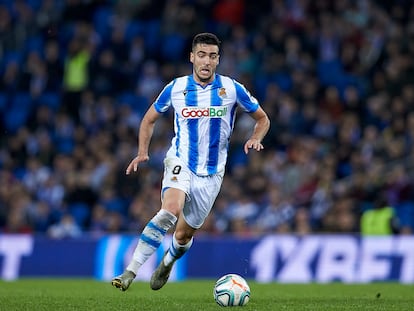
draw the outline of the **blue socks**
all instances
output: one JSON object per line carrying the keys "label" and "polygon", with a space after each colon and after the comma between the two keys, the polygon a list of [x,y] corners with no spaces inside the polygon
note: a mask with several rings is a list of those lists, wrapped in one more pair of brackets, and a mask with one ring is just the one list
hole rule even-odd
{"label": "blue socks", "polygon": [[171,245],[167,253],[164,258],[164,265],[168,265],[180,258],[185,254],[192,245],[193,243],[193,237],[187,244],[183,245],[178,244],[174,233]]}
{"label": "blue socks", "polygon": [[136,276],[139,267],[143,265],[146,261],[156,250],[160,245],[166,234],[170,228],[174,226],[177,220],[176,216],[165,210],[161,209],[148,223],[142,232],[136,248],[134,252],[133,257],[130,263],[126,269],[133,272]]}

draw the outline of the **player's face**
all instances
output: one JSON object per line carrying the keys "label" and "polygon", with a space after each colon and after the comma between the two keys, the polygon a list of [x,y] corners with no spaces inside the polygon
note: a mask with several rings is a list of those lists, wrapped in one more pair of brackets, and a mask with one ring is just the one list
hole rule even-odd
{"label": "player's face", "polygon": [[197,44],[193,50],[190,55],[190,60],[193,65],[193,72],[194,78],[198,83],[203,84],[207,84],[213,81],[216,68],[219,62],[219,50],[218,46],[214,45],[202,44]]}

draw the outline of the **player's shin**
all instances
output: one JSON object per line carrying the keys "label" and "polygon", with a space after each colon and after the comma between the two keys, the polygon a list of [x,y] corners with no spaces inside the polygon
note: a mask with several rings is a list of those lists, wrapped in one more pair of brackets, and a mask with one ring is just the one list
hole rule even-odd
{"label": "player's shin", "polygon": [[167,211],[162,209],[150,220],[142,232],[137,245],[134,252],[133,257],[130,263],[126,269],[133,272],[136,276],[138,270],[155,251],[160,245],[167,232],[171,227],[175,225],[177,218],[176,216]]}

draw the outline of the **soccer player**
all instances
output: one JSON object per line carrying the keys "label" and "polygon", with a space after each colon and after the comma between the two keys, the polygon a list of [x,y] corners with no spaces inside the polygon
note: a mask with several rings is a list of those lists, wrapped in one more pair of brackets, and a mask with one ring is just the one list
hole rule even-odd
{"label": "soccer player", "polygon": [[213,33],[199,33],[193,39],[190,61],[193,65],[192,74],[176,78],[166,85],[142,119],[138,136],[138,152],[136,157],[131,161],[126,170],[126,174],[137,172],[139,164],[149,160],[148,151],[156,120],[172,106],[175,114],[174,125],[175,134],[164,161],[164,171],[161,194],[161,208],[142,231],[131,261],[122,274],[113,278],[111,284],[123,291],[127,290],[145,261],[156,251],[169,229],[176,226],[171,245],[149,281],[153,291],[162,288],[168,280],[174,262],[183,256],[191,247],[196,230],[202,226],[212,207],[221,187],[227,158],[229,141],[234,125],[237,106],[249,114],[256,121],[251,136],[244,145],[244,152],[248,154],[249,148],[260,152],[263,148],[262,140],[268,131],[270,124],[269,118],[257,101],[240,83],[231,78],[215,73],[219,63],[220,41]]}

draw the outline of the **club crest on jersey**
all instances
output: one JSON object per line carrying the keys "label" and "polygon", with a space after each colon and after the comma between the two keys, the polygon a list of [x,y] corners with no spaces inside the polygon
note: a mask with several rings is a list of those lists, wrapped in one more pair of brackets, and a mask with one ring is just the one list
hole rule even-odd
{"label": "club crest on jersey", "polygon": [[210,107],[185,107],[181,109],[181,113],[182,117],[192,119],[205,117],[210,118],[220,118],[225,116],[227,112],[227,107],[216,106],[212,106]]}
{"label": "club crest on jersey", "polygon": [[218,94],[219,96],[225,98],[227,97],[226,91],[227,90],[223,87],[219,89]]}

